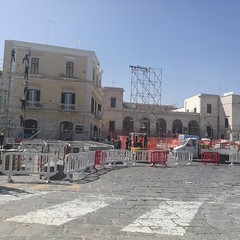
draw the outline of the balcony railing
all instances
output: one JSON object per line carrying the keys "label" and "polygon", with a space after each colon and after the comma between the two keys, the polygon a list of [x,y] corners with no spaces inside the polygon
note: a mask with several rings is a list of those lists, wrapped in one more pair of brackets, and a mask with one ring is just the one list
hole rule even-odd
{"label": "balcony railing", "polygon": [[60,104],[59,108],[60,110],[75,111],[76,107],[75,104]]}
{"label": "balcony railing", "polygon": [[27,107],[30,108],[41,108],[42,107],[42,103],[38,101],[27,101],[26,104]]}

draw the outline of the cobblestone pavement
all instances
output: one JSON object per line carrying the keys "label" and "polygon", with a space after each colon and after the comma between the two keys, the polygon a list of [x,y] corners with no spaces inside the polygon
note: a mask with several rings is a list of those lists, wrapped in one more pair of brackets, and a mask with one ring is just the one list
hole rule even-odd
{"label": "cobblestone pavement", "polygon": [[194,162],[188,166],[184,163],[175,166],[173,160],[169,158],[167,167],[152,167],[146,164],[139,164],[135,166],[108,168],[90,174],[83,178],[75,175],[73,183],[57,180],[47,183],[36,175],[24,176],[13,176],[14,183],[6,183],[6,175],[0,175],[0,239],[35,240],[46,240],[65,239],[70,240],[115,239],[119,240],[128,239],[146,240],[156,239],[197,240],[202,239],[206,240],[239,239],[240,225],[240,190],[239,175],[240,165],[229,166],[228,164],[217,166],[210,163],[203,167],[200,162]]}

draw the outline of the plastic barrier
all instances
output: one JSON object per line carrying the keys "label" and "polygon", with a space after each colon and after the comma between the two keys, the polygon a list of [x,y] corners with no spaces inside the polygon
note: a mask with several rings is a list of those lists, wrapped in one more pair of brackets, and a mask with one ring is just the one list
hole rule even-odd
{"label": "plastic barrier", "polygon": [[66,178],[63,180],[68,180],[72,181],[73,179],[73,173],[79,173],[85,176],[86,172],[86,171],[90,171],[94,168],[95,158],[95,151],[88,151],[90,152],[71,153],[66,155],[64,159],[64,173],[66,174]]}
{"label": "plastic barrier", "polygon": [[102,150],[96,150],[95,152],[95,156],[94,169],[96,169],[100,166],[104,166],[103,165]]}
{"label": "plastic barrier", "polygon": [[230,153],[229,156],[230,165],[233,165],[235,163],[240,163],[240,153]]}
{"label": "plastic barrier", "polygon": [[136,162],[147,163],[151,163],[151,157],[150,152],[152,151],[146,150],[134,150],[132,151],[131,152],[131,158],[133,162],[133,164],[138,163]]}
{"label": "plastic barrier", "polygon": [[220,153],[216,152],[205,152],[201,154],[201,161],[203,165],[206,165],[207,161],[209,163],[215,163],[215,165],[219,165],[220,157]]}
{"label": "plastic barrier", "polygon": [[190,165],[193,159],[193,153],[188,151],[181,151],[179,152],[174,152],[174,155],[175,165],[178,165],[180,161],[181,162],[187,162],[187,165]]}
{"label": "plastic barrier", "polygon": [[151,160],[152,166],[156,167],[156,164],[161,164],[163,166],[167,166],[166,161],[167,163],[167,152],[165,151],[152,151],[151,154]]}
{"label": "plastic barrier", "polygon": [[131,152],[128,150],[122,150],[112,149],[114,150],[103,151],[102,154],[102,161],[106,167],[107,164],[108,166],[112,165],[114,166],[118,164],[122,165],[126,165],[130,163],[132,163]]}
{"label": "plastic barrier", "polygon": [[50,177],[56,175],[57,171],[57,163],[58,159],[56,155],[51,154],[47,153],[39,153],[17,152],[10,152],[3,155],[3,159],[2,172],[8,176],[7,182],[13,182],[12,177],[13,175],[18,174],[18,175],[25,174],[38,174],[41,176],[45,176],[47,180],[47,182],[50,182]]}

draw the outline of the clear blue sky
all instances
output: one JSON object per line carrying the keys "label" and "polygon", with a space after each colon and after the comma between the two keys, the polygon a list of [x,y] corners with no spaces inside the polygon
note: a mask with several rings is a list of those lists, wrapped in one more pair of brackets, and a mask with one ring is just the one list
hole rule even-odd
{"label": "clear blue sky", "polygon": [[95,51],[104,71],[103,80],[103,86],[124,87],[124,101],[130,101],[131,76],[131,69],[128,65],[137,65],[162,69],[162,104],[173,104],[177,103],[179,107],[183,106],[183,100],[194,95],[201,93],[221,94],[232,91],[236,94],[240,94],[240,89],[238,85],[240,81],[240,0],[34,0],[2,0],[0,19],[1,24],[0,45],[0,59],[3,58],[4,41],[11,39],[52,45],[89,50]]}

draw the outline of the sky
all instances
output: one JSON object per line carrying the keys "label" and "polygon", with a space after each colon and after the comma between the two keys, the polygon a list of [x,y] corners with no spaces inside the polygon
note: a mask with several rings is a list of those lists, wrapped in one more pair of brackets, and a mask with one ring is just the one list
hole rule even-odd
{"label": "sky", "polygon": [[240,90],[238,86],[240,78],[240,0],[34,0],[1,0],[0,59],[3,59],[4,45],[5,40],[15,40],[88,50],[94,51],[104,72],[102,82],[103,87],[117,87],[124,88],[124,101],[130,102],[131,88],[131,69],[128,65],[149,67],[162,70],[161,104],[175,105],[182,108],[185,99],[201,93],[222,95],[227,92],[233,92],[240,95]]}

